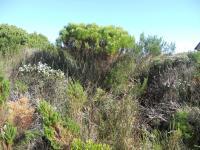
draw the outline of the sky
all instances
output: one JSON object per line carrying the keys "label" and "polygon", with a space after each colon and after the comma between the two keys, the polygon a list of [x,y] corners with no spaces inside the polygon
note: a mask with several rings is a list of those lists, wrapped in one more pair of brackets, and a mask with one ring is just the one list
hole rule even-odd
{"label": "sky", "polygon": [[35,32],[41,33],[47,36],[51,42],[55,42],[55,40],[58,36],[60,30],[69,23],[95,23],[99,25],[113,25],[122,27],[135,37],[138,42],[139,36],[143,31],[147,35],[156,35],[169,42],[176,42],[176,52],[182,52],[190,50],[193,50],[200,40],[200,0],[0,0],[0,24],[5,23],[15,25],[24,29],[30,33]]}

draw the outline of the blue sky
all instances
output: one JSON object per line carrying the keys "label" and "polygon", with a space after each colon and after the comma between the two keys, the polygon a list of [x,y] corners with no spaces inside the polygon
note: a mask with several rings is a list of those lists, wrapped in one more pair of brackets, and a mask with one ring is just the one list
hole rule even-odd
{"label": "blue sky", "polygon": [[135,36],[136,40],[138,40],[140,33],[144,32],[147,35],[157,35],[164,38],[167,41],[176,42],[177,52],[192,50],[200,41],[200,0],[128,0],[0,0],[0,23],[6,23],[15,25],[23,28],[29,32],[33,32],[35,31],[46,35],[50,41],[54,42],[58,35],[59,31],[62,27],[70,22],[77,23],[96,23],[100,25],[111,25],[120,26],[127,30],[131,34]]}

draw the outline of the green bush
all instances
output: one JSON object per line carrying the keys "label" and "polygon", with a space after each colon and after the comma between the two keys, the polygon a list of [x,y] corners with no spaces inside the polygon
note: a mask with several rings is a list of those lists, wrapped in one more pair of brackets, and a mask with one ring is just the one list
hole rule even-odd
{"label": "green bush", "polygon": [[15,138],[17,134],[17,128],[12,125],[13,124],[7,123],[6,123],[1,131],[0,138],[5,142],[8,147],[11,147]]}
{"label": "green bush", "polygon": [[23,82],[19,80],[18,79],[15,83],[15,90],[16,90],[21,93],[23,94],[27,92],[28,90],[28,86]]}
{"label": "green bush", "polygon": [[71,81],[68,86],[67,88],[67,92],[68,102],[69,103],[68,106],[69,115],[71,115],[71,117],[72,117],[78,113],[80,111],[84,104],[87,100],[87,94],[84,90],[80,83],[76,81],[74,82]]}
{"label": "green bush", "polygon": [[106,78],[105,82],[105,86],[112,90],[114,93],[119,94],[126,92],[129,88],[129,84],[131,75],[134,73],[135,67],[136,66],[134,58],[130,55],[126,55],[115,63],[115,64],[107,75]]}
{"label": "green bush", "polygon": [[82,53],[105,53],[109,55],[117,54],[118,53],[120,49],[126,49],[133,48],[134,42],[134,38],[132,37],[125,31],[121,28],[112,26],[99,26],[95,24],[73,24],[71,23],[66,26],[60,31],[59,37],[57,40],[57,44],[60,46],[64,45],[63,46],[67,48],[69,48],[75,51],[79,51]]}
{"label": "green bush", "polygon": [[55,111],[51,105],[47,102],[43,100],[42,100],[39,105],[38,110],[42,117],[43,123],[47,126],[53,126],[61,121],[61,117],[58,112]]}
{"label": "green bush", "polygon": [[61,121],[61,117],[54,109],[49,103],[43,100],[44,101],[41,101],[39,105],[38,110],[42,118],[43,124],[43,129],[44,135],[50,142],[52,148],[55,149],[61,149],[61,144],[57,141],[56,140],[56,132],[55,127],[56,127],[60,124],[62,120]]}
{"label": "green bush", "polygon": [[68,117],[65,118],[63,123],[65,128],[69,129],[72,133],[72,134],[77,135],[81,134],[80,133],[80,126],[72,119]]}
{"label": "green bush", "polygon": [[193,61],[199,64],[200,64],[200,52],[198,51],[196,52],[194,52],[188,53],[188,57]]}
{"label": "green bush", "polygon": [[39,49],[42,50],[52,49],[53,47],[53,45],[51,45],[47,37],[41,34],[37,34],[36,32],[29,34],[28,38],[29,36],[28,42],[30,47],[33,48]]}
{"label": "green bush", "polygon": [[189,147],[196,147],[194,146],[200,145],[199,130],[200,132],[200,119],[199,121],[200,112],[199,108],[195,107],[185,107],[187,108],[183,108],[177,111],[174,117],[172,124],[172,129],[180,130],[182,134],[182,138],[185,145]]}
{"label": "green bush", "polygon": [[104,144],[99,144],[95,143],[91,140],[89,140],[85,142],[84,142],[79,139],[74,139],[71,145],[71,149],[74,150],[109,150],[111,149],[108,145]]}
{"label": "green bush", "polygon": [[26,45],[27,45],[28,39],[28,33],[22,29],[12,25],[4,24],[0,24],[0,53],[4,54],[2,55],[10,54],[14,52],[16,52],[22,47]]}
{"label": "green bush", "polygon": [[107,93],[101,89],[97,89],[97,90],[93,98],[93,104],[91,107],[92,109],[91,118],[95,118],[91,120],[95,125],[97,128],[97,138],[100,142],[109,144],[110,146],[111,144],[114,149],[132,149],[134,146],[126,142],[127,141],[128,141],[133,144],[132,134],[137,113],[137,106],[133,99],[132,98],[128,96],[120,99],[115,99],[115,96],[112,95]]}
{"label": "green bush", "polygon": [[162,53],[172,54],[174,52],[175,48],[175,44],[173,43],[168,43],[161,38],[156,36],[150,36],[146,37],[143,32],[140,36],[140,40],[137,45],[136,47],[136,51],[141,52],[146,55],[152,55],[156,56],[161,54]]}
{"label": "green bush", "polygon": [[5,101],[9,95],[10,91],[10,84],[8,80],[5,80],[1,75],[0,77],[0,105],[2,105]]}
{"label": "green bush", "polygon": [[193,130],[192,132],[192,125],[191,127],[188,121],[188,114],[189,116],[188,112],[184,111],[178,111],[175,115],[175,122],[174,122],[175,124],[175,128],[180,130],[182,132],[183,136],[186,140],[191,138],[193,133],[192,134]]}

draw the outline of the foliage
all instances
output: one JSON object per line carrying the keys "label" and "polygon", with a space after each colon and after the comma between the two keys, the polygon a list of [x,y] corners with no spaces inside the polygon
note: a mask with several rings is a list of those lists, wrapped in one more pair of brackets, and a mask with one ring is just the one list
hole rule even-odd
{"label": "foliage", "polygon": [[24,65],[19,68],[19,73],[17,77],[17,80],[19,80],[28,86],[28,94],[30,94],[33,99],[44,99],[48,101],[51,105],[56,107],[58,111],[66,114],[66,102],[67,100],[66,87],[68,83],[68,79],[65,76],[64,72],[60,70],[56,70],[40,62],[38,64],[30,65],[32,64]]}
{"label": "foliage", "polygon": [[175,128],[180,130],[182,132],[184,139],[188,140],[189,139],[191,138],[193,133],[192,128],[189,123],[188,120],[188,114],[189,116],[188,112],[182,111],[178,111],[175,115],[175,121],[174,119],[175,123],[174,121],[175,125]]}
{"label": "foliage", "polygon": [[33,64],[35,65],[27,64],[29,65],[24,65],[21,67],[19,67],[19,71],[22,73],[36,72],[42,75],[43,76],[50,77],[48,76],[53,76],[59,78],[64,78],[64,73],[60,70],[55,70],[48,66],[46,65],[48,64],[43,64],[40,62],[39,61],[37,65]]}
{"label": "foliage", "polygon": [[188,53],[188,57],[191,58],[189,59],[195,63],[196,71],[194,73],[194,77],[199,78],[200,78],[200,52],[198,51],[196,52],[194,52]]}
{"label": "foliage", "polygon": [[133,48],[134,40],[134,38],[132,37],[125,31],[121,28],[112,26],[104,26],[106,27],[95,25],[97,24],[74,24],[70,23],[61,30],[57,42],[58,45],[63,46],[67,48],[73,49],[75,51],[81,51],[84,53],[105,53],[109,55],[117,54],[118,53],[120,49],[126,49]]}
{"label": "foliage", "polygon": [[195,147],[195,145],[200,145],[199,140],[200,140],[199,136],[200,126],[200,122],[199,118],[200,112],[199,108],[193,107],[186,107],[177,111],[174,117],[174,119],[172,123],[173,128],[180,130],[182,134],[182,138],[184,143],[189,147]]}
{"label": "foliage", "polygon": [[131,75],[133,75],[135,68],[135,62],[134,58],[131,54],[127,54],[127,55],[120,59],[114,64],[112,68],[107,75],[105,81],[105,86],[112,90],[114,93],[118,94],[126,92],[129,87],[128,86],[130,81]]}
{"label": "foliage", "polygon": [[90,107],[92,108],[91,113],[91,122],[95,124],[97,127],[97,133],[98,141],[112,145],[113,148],[124,149],[130,149],[134,146],[129,144],[133,142],[132,135],[133,129],[134,127],[135,119],[137,112],[137,106],[133,99],[132,100],[130,96],[124,97],[119,100],[115,99],[113,95],[107,93],[101,89],[97,89],[96,93],[93,98],[93,105]]}
{"label": "foliage", "polygon": [[16,52],[22,47],[26,45],[27,45],[28,37],[28,33],[22,29],[12,25],[4,24],[0,24],[0,53],[2,53],[4,55],[10,54]]}
{"label": "foliage", "polygon": [[68,109],[72,116],[72,117],[78,113],[83,106],[83,105],[87,100],[87,94],[84,90],[80,83],[77,81],[73,82],[71,81],[68,85],[67,90],[68,103],[69,103],[68,105]]}
{"label": "foliage", "polygon": [[60,122],[61,120],[61,116],[58,114],[59,113],[55,111],[49,103],[43,100],[44,101],[41,101],[39,105],[38,110],[40,113],[42,117],[43,123],[47,126],[53,126]]}
{"label": "foliage", "polygon": [[1,75],[0,77],[0,105],[2,105],[4,103],[8,96],[10,92],[10,84],[8,80],[5,80]]}
{"label": "foliage", "polygon": [[188,53],[188,57],[193,61],[199,64],[200,64],[200,52],[198,51],[196,52],[192,52]]}
{"label": "foliage", "polygon": [[15,83],[15,90],[19,92],[24,94],[25,93],[28,91],[28,86],[23,82],[19,80],[18,79]]}
{"label": "foliage", "polygon": [[36,32],[29,34],[28,38],[29,36],[28,42],[30,47],[33,48],[43,50],[50,49],[54,48],[53,47],[48,40],[48,38],[41,34],[37,34]]}
{"label": "foliage", "polygon": [[142,131],[144,132],[142,138],[143,139],[142,144],[142,149],[147,149],[164,150],[162,149],[171,150],[181,150],[183,145],[182,140],[182,132],[179,130],[174,130],[174,129],[169,131],[169,132],[164,131],[164,132],[157,129],[155,129],[150,132],[146,131]]}
{"label": "foliage", "polygon": [[151,36],[145,37],[144,33],[143,32],[140,36],[140,40],[137,45],[136,49],[138,50],[136,51],[141,51],[143,54],[147,55],[151,54],[149,55],[156,55],[154,56],[161,54],[162,52],[167,53],[173,53],[175,49],[175,45],[174,43],[170,43],[170,44],[164,41],[163,39],[156,36]]}
{"label": "foliage", "polygon": [[25,140],[23,141],[26,145],[27,144],[37,137],[40,136],[40,132],[36,130],[27,130],[25,133]]}
{"label": "foliage", "polygon": [[74,139],[71,145],[71,149],[74,150],[109,150],[111,149],[108,145],[104,144],[99,144],[95,143],[91,140],[89,140],[85,142],[84,142],[79,139]]}
{"label": "foliage", "polygon": [[[41,101],[39,105],[38,110],[39,111],[43,121],[43,129],[44,135],[50,142],[52,148],[55,149],[63,149],[63,147],[67,146],[73,137],[70,130],[73,130],[73,128],[66,128],[72,126],[69,126],[69,121],[64,123],[64,121],[59,113],[55,111],[55,110],[49,103],[45,101]],[[68,126],[65,125],[67,124]]]}
{"label": "foliage", "polygon": [[142,84],[140,85],[139,89],[138,94],[141,95],[144,93],[147,88],[148,78],[144,78],[144,80]]}
{"label": "foliage", "polygon": [[72,133],[72,134],[77,135],[81,134],[80,133],[80,126],[72,119],[68,117],[67,116],[64,120],[63,124],[65,128],[69,129]]}
{"label": "foliage", "polygon": [[7,123],[6,123],[1,131],[1,136],[0,134],[1,139],[3,139],[9,147],[10,146],[12,145],[17,133],[17,128],[12,125],[13,124]]}
{"label": "foliage", "polygon": [[50,104],[43,100],[44,101],[41,101],[39,105],[38,110],[40,113],[42,117],[44,128],[43,126],[44,130],[44,134],[47,139],[51,142],[51,147],[52,145],[53,149],[61,149],[61,145],[54,139],[56,134],[55,128],[54,127],[61,122],[61,116],[54,110]]}

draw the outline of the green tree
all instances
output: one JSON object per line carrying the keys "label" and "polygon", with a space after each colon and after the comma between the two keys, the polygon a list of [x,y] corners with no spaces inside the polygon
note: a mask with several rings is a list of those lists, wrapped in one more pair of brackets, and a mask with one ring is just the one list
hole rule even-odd
{"label": "green tree", "polygon": [[138,43],[137,44],[137,51],[139,51],[143,54],[148,55],[158,55],[162,53],[170,53],[170,54],[174,52],[175,48],[175,43],[168,43],[165,41],[160,37],[158,37],[154,35],[155,36],[150,36],[146,37],[143,32],[140,36],[140,39]]}
{"label": "green tree", "polygon": [[51,47],[51,45],[47,37],[41,34],[37,34],[36,32],[29,34],[29,39],[28,43],[29,41],[29,46],[32,48],[42,49],[43,50],[47,49]]}
{"label": "green tree", "polygon": [[91,54],[92,53],[104,53],[108,55],[112,55],[117,54],[120,50],[133,48],[134,44],[134,38],[128,34],[128,32],[119,27],[111,26],[99,26],[95,24],[73,24],[71,23],[66,26],[60,31],[59,37],[57,40],[57,45],[66,48],[70,49],[73,51],[80,51],[83,53]]}
{"label": "green tree", "polygon": [[0,24],[0,53],[2,53],[4,55],[12,53],[17,51],[23,46],[27,44],[28,38],[28,33],[24,30],[15,26],[6,24]]}

